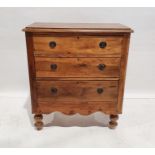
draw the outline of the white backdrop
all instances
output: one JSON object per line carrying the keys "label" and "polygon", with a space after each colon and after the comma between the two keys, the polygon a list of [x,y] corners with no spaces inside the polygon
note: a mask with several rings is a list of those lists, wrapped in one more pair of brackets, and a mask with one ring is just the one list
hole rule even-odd
{"label": "white backdrop", "polygon": [[135,32],[131,35],[131,40],[129,57],[127,75],[125,96],[133,98],[136,97],[145,98],[155,98],[155,8],[0,8],[0,96],[27,96],[29,93],[29,85],[28,80],[27,61],[25,39],[24,33],[20,30],[27,25],[33,22],[88,22],[97,22],[120,23],[124,24],[133,28]]}

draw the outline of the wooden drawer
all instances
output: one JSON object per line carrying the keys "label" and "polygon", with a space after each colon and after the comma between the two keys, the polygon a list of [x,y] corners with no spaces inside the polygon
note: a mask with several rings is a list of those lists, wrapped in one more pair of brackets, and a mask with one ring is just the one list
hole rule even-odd
{"label": "wooden drawer", "polygon": [[122,47],[122,43],[123,37],[119,36],[113,36],[93,37],[80,37],[76,36],[68,37],[64,37],[40,36],[33,36],[33,41],[35,54],[38,55],[46,55],[62,57],[71,57],[76,56],[81,57],[86,56],[99,57],[107,55],[108,56],[115,56],[120,57],[121,55]]}
{"label": "wooden drawer", "polygon": [[118,81],[37,81],[37,90],[38,102],[51,102],[66,102],[66,101],[75,103],[74,102],[97,101],[117,101],[118,89]]}
{"label": "wooden drawer", "polygon": [[49,58],[35,57],[35,63],[36,73],[36,77],[119,77],[120,67],[120,58]]}

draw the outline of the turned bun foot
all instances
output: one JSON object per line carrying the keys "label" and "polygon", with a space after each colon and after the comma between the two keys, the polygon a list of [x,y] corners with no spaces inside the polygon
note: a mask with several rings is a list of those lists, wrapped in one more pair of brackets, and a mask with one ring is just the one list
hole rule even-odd
{"label": "turned bun foot", "polygon": [[110,129],[115,129],[118,124],[117,121],[119,117],[117,116],[119,115],[110,115],[110,119],[109,126]]}
{"label": "turned bun foot", "polygon": [[43,115],[41,114],[35,114],[34,117],[35,123],[34,124],[37,130],[41,130],[42,129],[44,124],[43,125],[42,118],[43,120]]}

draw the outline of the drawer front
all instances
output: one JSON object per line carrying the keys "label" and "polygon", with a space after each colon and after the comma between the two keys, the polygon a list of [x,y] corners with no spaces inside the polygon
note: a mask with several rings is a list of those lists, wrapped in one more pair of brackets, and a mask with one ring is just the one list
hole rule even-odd
{"label": "drawer front", "polygon": [[93,101],[117,101],[117,99],[118,81],[38,81],[37,84],[37,90],[38,102],[67,102],[65,101],[72,102],[76,101],[74,102],[80,101],[78,102]]}
{"label": "drawer front", "polygon": [[100,57],[105,55],[118,56],[118,58],[121,54],[122,48],[122,43],[123,37],[119,36],[114,36],[94,37],[49,37],[34,36],[33,38],[34,48],[35,54],[49,55],[54,56],[69,57],[76,56],[80,57],[85,56],[91,56]]}
{"label": "drawer front", "polygon": [[35,63],[36,73],[36,77],[119,77],[120,63],[120,58],[49,58],[35,57]]}

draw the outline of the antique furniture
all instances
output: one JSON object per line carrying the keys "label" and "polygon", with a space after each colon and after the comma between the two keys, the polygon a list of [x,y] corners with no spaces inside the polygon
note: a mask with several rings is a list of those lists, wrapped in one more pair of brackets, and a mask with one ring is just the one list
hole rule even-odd
{"label": "antique furniture", "polygon": [[48,114],[57,111],[70,115],[77,113],[87,115],[99,111],[104,113],[110,115],[109,128],[115,128],[117,125],[118,114],[122,114],[122,108],[125,78],[128,54],[129,41],[131,32],[133,32],[130,28],[120,24],[94,23],[34,23],[22,29],[25,31],[26,39],[29,71],[30,87],[31,93],[32,111],[35,121],[35,125],[38,130],[42,128],[43,124],[42,120],[43,118],[42,114]]}

